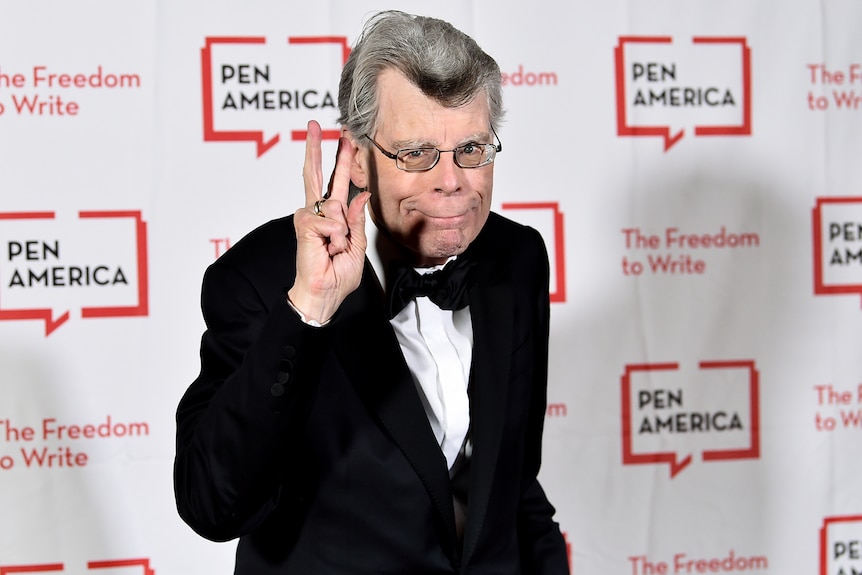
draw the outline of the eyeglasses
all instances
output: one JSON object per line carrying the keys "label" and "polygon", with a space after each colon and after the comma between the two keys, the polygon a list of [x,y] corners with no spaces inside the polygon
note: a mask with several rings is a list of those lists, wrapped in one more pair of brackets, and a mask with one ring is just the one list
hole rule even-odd
{"label": "eyeglasses", "polygon": [[454,163],[461,168],[469,169],[482,167],[493,162],[497,153],[502,152],[502,145],[495,131],[490,128],[499,144],[488,144],[470,143],[459,146],[451,150],[442,150],[432,147],[425,147],[400,149],[394,154],[384,149],[369,135],[365,135],[383,155],[396,161],[396,168],[409,172],[419,172],[431,170],[439,162],[441,152],[453,152]]}

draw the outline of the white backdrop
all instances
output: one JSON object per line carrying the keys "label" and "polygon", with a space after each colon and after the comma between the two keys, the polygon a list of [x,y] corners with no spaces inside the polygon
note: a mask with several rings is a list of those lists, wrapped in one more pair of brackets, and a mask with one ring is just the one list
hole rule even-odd
{"label": "white backdrop", "polygon": [[[851,0],[532,2],[442,1],[426,8],[474,36],[504,70],[507,119],[501,130],[493,209],[541,230],[552,254],[552,331],[549,400],[542,478],[570,547],[572,571],[579,574],[749,573],[847,575],[862,573],[862,353],[862,34],[862,2]],[[312,117],[335,129],[337,80],[346,50],[371,12],[398,5],[363,1],[204,3],[0,0],[0,573],[36,572],[165,575],[232,572],[233,545],[200,540],[175,514],[171,481],[175,405],[198,369],[200,279],[206,266],[254,226],[300,207],[304,125]]]}

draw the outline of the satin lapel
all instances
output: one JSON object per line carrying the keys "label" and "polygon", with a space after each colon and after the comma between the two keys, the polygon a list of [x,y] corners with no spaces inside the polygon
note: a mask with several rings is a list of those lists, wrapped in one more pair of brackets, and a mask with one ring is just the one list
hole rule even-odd
{"label": "satin lapel", "polygon": [[452,498],[446,461],[436,441],[395,335],[389,323],[383,306],[382,291],[370,265],[366,262],[363,279],[358,289],[346,299],[341,309],[335,344],[335,351],[352,383],[372,415],[408,460],[425,486],[447,529],[451,554],[455,551],[455,522]]}
{"label": "satin lapel", "polygon": [[474,345],[470,387],[471,430],[473,446],[464,547],[464,566],[469,561],[481,531],[489,502],[506,414],[510,362],[505,360],[510,357],[513,333],[513,297],[510,285],[503,281],[491,281],[490,285],[477,284],[471,291],[469,302],[474,334]]}

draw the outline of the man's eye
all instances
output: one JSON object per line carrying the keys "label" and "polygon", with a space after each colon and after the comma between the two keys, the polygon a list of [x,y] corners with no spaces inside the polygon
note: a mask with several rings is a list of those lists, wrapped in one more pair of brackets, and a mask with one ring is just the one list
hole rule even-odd
{"label": "man's eye", "polygon": [[429,155],[430,151],[426,149],[412,149],[402,151],[401,155],[402,159],[409,160],[414,160],[422,158]]}
{"label": "man's eye", "polygon": [[479,145],[472,143],[466,144],[460,147],[460,154],[469,156],[472,155],[477,155],[481,153],[482,149]]}

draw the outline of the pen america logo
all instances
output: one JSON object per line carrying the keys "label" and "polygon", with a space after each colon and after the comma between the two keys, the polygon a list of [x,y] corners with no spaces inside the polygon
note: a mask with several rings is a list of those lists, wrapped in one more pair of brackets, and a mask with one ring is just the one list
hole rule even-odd
{"label": "pen america logo", "polygon": [[615,50],[617,130],[619,136],[662,137],[665,152],[681,140],[689,129],[694,136],[749,136],[752,132],[751,87],[751,53],[745,37],[694,37],[688,42],[665,36],[621,36]]}
{"label": "pen america logo", "polygon": [[346,37],[336,36],[293,36],[269,41],[266,37],[207,37],[201,52],[201,70],[203,105],[203,138],[205,142],[254,142],[258,158],[281,141],[282,134],[294,141],[305,141],[307,122],[312,119],[319,120],[324,129],[323,139],[338,139],[340,131],[337,127],[337,90],[341,70],[350,52]]}
{"label": "pen america logo", "polygon": [[43,573],[62,574],[67,575],[85,573],[93,575],[156,575],[155,571],[150,565],[150,560],[146,558],[88,561],[86,565],[86,570],[72,568],[68,569],[64,563],[27,564],[23,565],[0,565],[0,575],[24,573],[38,574]]}
{"label": "pen america logo", "polygon": [[752,459],[758,459],[760,454],[759,425],[759,373],[752,360],[733,361],[700,361],[696,368],[673,362],[626,365],[621,379],[622,447],[624,465],[653,464],[668,464],[671,479],[693,462],[692,451],[699,450],[703,462]]}
{"label": "pen america logo", "polygon": [[0,212],[0,245],[3,251],[0,261],[0,321],[38,320],[44,323],[46,337],[71,318],[72,309],[79,309],[82,318],[147,316],[148,312],[147,228],[140,211],[79,211],[76,216],[47,212]]}
{"label": "pen america logo", "polygon": [[820,566],[819,575],[862,575],[862,514],[853,516],[845,516],[825,517],[820,531]]}
{"label": "pen america logo", "polygon": [[817,199],[812,212],[813,258],[814,291],[815,295],[862,294],[862,197],[826,197]]}

